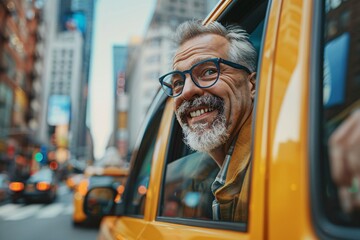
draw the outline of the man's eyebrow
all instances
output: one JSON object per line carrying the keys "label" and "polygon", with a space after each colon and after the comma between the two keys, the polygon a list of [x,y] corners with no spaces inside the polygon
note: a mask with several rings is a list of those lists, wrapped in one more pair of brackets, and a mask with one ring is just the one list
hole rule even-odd
{"label": "man's eyebrow", "polygon": [[183,71],[188,70],[194,65],[200,62],[208,59],[212,59],[212,57],[197,57],[193,59],[190,63],[190,67],[189,67],[186,69],[179,70],[179,69],[174,67],[174,64],[173,66],[173,70],[178,71]]}
{"label": "man's eyebrow", "polygon": [[202,61],[209,59],[212,59],[208,57],[198,57],[194,59],[191,61],[191,66],[192,66]]}

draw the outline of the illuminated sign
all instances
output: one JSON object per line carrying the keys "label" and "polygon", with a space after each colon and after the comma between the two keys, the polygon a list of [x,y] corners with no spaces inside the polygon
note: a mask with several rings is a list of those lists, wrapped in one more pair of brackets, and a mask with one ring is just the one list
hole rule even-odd
{"label": "illuminated sign", "polygon": [[53,95],[49,97],[48,118],[48,124],[53,126],[60,125],[64,125],[69,124],[70,119],[71,107],[71,103],[70,96],[64,95]]}

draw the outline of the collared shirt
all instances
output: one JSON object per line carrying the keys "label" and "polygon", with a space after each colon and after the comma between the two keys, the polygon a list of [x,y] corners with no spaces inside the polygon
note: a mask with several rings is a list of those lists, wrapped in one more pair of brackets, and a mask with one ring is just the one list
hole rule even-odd
{"label": "collared shirt", "polygon": [[[211,186],[211,190],[214,195],[215,195],[216,190],[217,190],[223,186],[225,185],[227,170],[228,172],[228,168],[230,161],[230,159],[234,149],[236,141],[233,141],[226,156],[223,164],[219,172]],[[220,220],[220,205],[216,198],[213,201],[212,205],[213,215],[213,220]]]}

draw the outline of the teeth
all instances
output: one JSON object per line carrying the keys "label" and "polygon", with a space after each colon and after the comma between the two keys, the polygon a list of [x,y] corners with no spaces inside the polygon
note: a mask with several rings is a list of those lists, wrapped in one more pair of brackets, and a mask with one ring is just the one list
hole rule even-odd
{"label": "teeth", "polygon": [[191,112],[190,111],[190,115],[193,119],[193,117],[197,117],[205,113],[213,111],[213,109],[211,108],[207,108],[199,110],[198,110]]}

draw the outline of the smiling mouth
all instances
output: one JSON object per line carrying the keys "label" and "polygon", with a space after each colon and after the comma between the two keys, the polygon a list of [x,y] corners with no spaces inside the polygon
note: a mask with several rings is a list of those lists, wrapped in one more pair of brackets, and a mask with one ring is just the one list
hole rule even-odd
{"label": "smiling mouth", "polygon": [[223,113],[224,109],[224,101],[220,97],[208,95],[207,96],[203,96],[195,98],[189,101],[185,101],[177,108],[176,112],[179,122],[185,125],[189,125],[190,123],[194,123],[200,121],[205,121],[206,119],[211,120],[206,117],[215,117],[214,113],[217,111],[217,115]]}
{"label": "smiling mouth", "polygon": [[200,109],[190,112],[189,114],[191,118],[199,117],[199,116],[209,112],[211,112],[215,109],[211,108],[202,108],[204,109]]}

